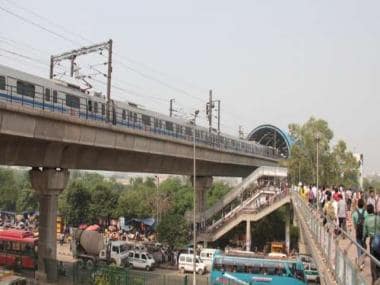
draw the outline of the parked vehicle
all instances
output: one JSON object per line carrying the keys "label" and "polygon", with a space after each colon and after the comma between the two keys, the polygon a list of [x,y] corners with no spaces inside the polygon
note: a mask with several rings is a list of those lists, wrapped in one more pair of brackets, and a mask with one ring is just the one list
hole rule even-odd
{"label": "parked vehicle", "polygon": [[36,269],[37,265],[37,250],[38,238],[33,237],[33,233],[24,230],[12,229],[0,231],[0,265],[4,266],[27,269]]}
{"label": "parked vehicle", "polygon": [[200,257],[202,261],[206,266],[207,271],[209,271],[211,270],[212,260],[214,255],[217,251],[217,249],[207,248],[203,248],[200,253]]}
{"label": "parked vehicle", "polygon": [[91,269],[96,263],[100,262],[104,262],[108,264],[114,264],[120,266],[125,266],[128,261],[128,252],[127,245],[125,241],[114,241],[106,242],[102,234],[96,231],[76,230],[74,236],[72,243],[72,248],[73,256],[79,259],[85,264],[87,268]]}
{"label": "parked vehicle", "polygon": [[[180,254],[178,264],[178,268],[181,272],[182,273],[189,272],[193,272],[193,255],[191,254]],[[201,275],[206,271],[206,267],[205,262],[204,264],[198,255],[196,258],[196,273],[197,273]]]}
{"label": "parked vehicle", "polygon": [[153,270],[155,266],[155,261],[152,255],[149,253],[145,251],[129,251],[128,256],[128,262],[129,266],[133,268],[144,269],[148,271]]}

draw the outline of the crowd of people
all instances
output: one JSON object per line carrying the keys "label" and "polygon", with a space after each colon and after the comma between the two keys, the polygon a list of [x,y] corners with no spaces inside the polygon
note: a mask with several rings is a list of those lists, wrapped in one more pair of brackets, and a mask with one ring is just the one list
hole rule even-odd
{"label": "crowd of people", "polygon": [[[340,235],[344,238],[349,235],[357,242],[357,263],[361,270],[364,268],[364,254],[363,249],[369,248],[371,254],[380,261],[380,195],[375,193],[374,189],[371,188],[367,191],[352,191],[350,188],[346,189],[343,186],[319,189],[314,185],[310,187],[299,185],[299,194],[308,202],[311,207],[321,209],[324,225],[328,223],[336,226],[333,234]],[[372,258],[370,264],[373,283],[380,278],[380,268]]]}
{"label": "crowd of people", "polygon": [[4,229],[16,229],[25,230],[29,231],[38,235],[38,214],[34,213],[30,213],[24,212],[26,213],[19,214],[12,212],[4,211],[0,211],[0,227]]}

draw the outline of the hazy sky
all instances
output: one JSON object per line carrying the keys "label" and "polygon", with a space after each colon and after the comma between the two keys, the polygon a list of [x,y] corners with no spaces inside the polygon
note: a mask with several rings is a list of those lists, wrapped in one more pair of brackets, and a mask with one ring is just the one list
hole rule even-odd
{"label": "hazy sky", "polygon": [[113,97],[136,102],[155,110],[168,113],[169,98],[176,98],[176,108],[188,114],[198,108],[204,111],[209,89],[213,89],[215,99],[222,99],[222,130],[237,135],[238,126],[242,125],[247,133],[259,124],[270,123],[285,129],[289,123],[306,121],[311,115],[327,120],[334,131],[335,139],[344,139],[352,150],[365,153],[365,173],[380,171],[380,135],[379,131],[380,115],[380,91],[379,87],[380,71],[380,1],[326,0],[273,1],[269,0],[225,1],[167,1],[84,1],[0,0],[0,6],[60,35],[55,36],[0,9],[0,62],[43,76],[48,74],[48,66],[9,54],[9,50],[26,55],[47,64],[50,54],[56,54],[78,46],[113,39],[115,49],[114,84],[128,91],[114,90]]}

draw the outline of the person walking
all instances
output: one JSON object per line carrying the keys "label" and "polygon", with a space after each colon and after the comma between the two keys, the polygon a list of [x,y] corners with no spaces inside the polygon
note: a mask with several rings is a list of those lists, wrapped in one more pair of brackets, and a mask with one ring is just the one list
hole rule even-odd
{"label": "person walking", "polygon": [[335,210],[333,204],[331,200],[331,195],[327,195],[326,197],[326,201],[323,209],[323,213],[325,217],[324,221],[323,222],[324,225],[328,222],[334,223],[335,225],[336,221],[336,217]]}
{"label": "person walking", "polygon": [[[370,252],[373,256],[374,253],[371,244],[372,246],[373,239],[376,235],[380,233],[380,217],[378,217],[374,213],[374,205],[372,204],[368,204],[367,207],[367,212],[368,214],[365,218],[363,230],[363,243],[366,243],[367,236],[368,238],[369,236]],[[376,263],[371,259],[371,272],[373,284],[380,276],[376,267]]]}
{"label": "person walking", "polygon": [[[367,215],[367,213],[364,208],[364,201],[363,199],[359,199],[357,203],[357,209],[354,210],[352,214],[352,221],[355,229],[355,233],[356,241],[358,244],[364,248],[366,248],[365,244],[363,242],[363,230],[364,226],[365,218]],[[359,263],[360,259],[363,253],[363,251],[358,245],[357,247],[357,256],[358,254],[357,260],[358,265]]]}
{"label": "person walking", "polygon": [[[345,232],[347,231],[346,226],[347,208],[345,198],[344,200],[342,194],[339,194],[339,200],[337,204],[337,213],[339,225],[339,228],[345,231]],[[339,232],[340,234],[340,231]]]}

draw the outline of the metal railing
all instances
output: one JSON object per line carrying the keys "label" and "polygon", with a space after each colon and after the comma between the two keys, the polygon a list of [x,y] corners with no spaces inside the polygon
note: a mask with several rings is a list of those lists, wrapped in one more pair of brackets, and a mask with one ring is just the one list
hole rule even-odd
{"label": "metal railing", "polygon": [[[277,178],[287,178],[287,168],[279,167],[265,166],[261,166],[255,170],[240,183],[225,195],[218,201],[212,206],[205,211],[201,213],[196,213],[196,220],[200,221],[201,219],[207,221],[212,218],[216,216],[219,212],[223,212],[227,205],[232,204],[233,201],[237,199],[243,198],[243,194],[248,190],[253,192],[246,198],[251,198],[255,194],[262,188],[257,188],[258,184],[258,179],[265,176]],[[192,211],[185,212],[185,218],[189,221],[193,220],[193,215]],[[229,211],[233,210],[240,205],[240,202],[235,205],[232,205]]]}
{"label": "metal railing", "polygon": [[[48,95],[35,91],[28,95],[22,95],[17,93],[17,87],[12,85],[6,85],[6,90],[0,90],[0,101],[4,101],[12,104],[16,104],[35,109],[59,113],[84,120],[97,121],[103,122],[121,127],[139,130],[157,135],[174,138],[192,143],[194,133],[191,126],[190,134],[185,131],[186,127],[182,125],[177,128],[175,124],[170,128],[166,127],[163,119],[158,119],[162,122],[157,124],[153,116],[148,121],[143,119],[143,113],[136,110],[131,111],[126,109],[124,110],[118,106],[110,107],[110,121],[107,121],[107,113],[106,103],[97,102],[96,100],[103,100],[92,96],[91,100],[85,98],[85,103],[79,102],[76,108],[67,106],[66,100],[59,97],[62,92],[58,92],[57,96],[52,94]],[[196,130],[195,133],[196,139],[196,143],[201,146],[205,146],[222,151],[226,151],[248,155],[267,157],[275,159],[283,158],[279,154],[277,150],[251,142],[237,139],[228,138],[228,140],[222,140],[223,136],[217,134],[205,132],[203,133]],[[94,102],[98,103],[95,109]]]}
{"label": "metal railing", "polygon": [[[363,275],[358,266],[347,254],[348,249],[352,246],[358,247],[363,253],[362,259],[366,257],[380,266],[380,262],[367,250],[357,243],[351,235],[331,222],[327,222],[324,226],[322,220],[323,216],[314,209],[309,206],[307,202],[303,200],[301,196],[297,193],[293,192],[292,196],[293,204],[295,208],[306,222],[308,228],[312,234],[313,238],[319,246],[319,250],[324,257],[328,266],[333,273],[337,283],[342,285],[351,284],[360,285],[369,284]],[[349,244],[344,246],[344,248],[339,244],[342,239],[347,240]]]}
{"label": "metal railing", "polygon": [[257,199],[261,199],[260,195],[269,192],[265,190],[261,190],[254,195],[252,199],[246,199],[250,201],[241,205],[243,206],[236,208],[227,215],[218,220],[214,223],[209,226],[203,231],[207,233],[211,233],[219,229],[226,224],[235,220],[239,217],[239,214],[257,214],[261,211],[272,206],[277,202],[288,196],[289,192],[285,190],[277,194],[274,192],[272,196],[264,203],[259,205],[258,207],[248,208],[247,205]]}

